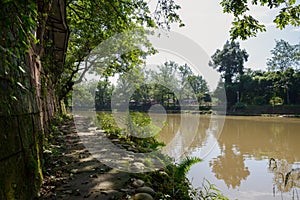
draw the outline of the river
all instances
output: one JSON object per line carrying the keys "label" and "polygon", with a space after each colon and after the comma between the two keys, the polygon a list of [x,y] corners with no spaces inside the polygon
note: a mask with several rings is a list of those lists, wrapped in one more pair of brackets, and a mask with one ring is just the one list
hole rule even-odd
{"label": "river", "polygon": [[168,114],[166,119],[167,123],[163,126],[158,139],[165,142],[166,146],[163,150],[163,152],[173,157],[176,162],[187,156],[200,157],[202,162],[193,165],[187,175],[188,178],[194,187],[200,187],[205,179],[214,184],[230,199],[253,200],[299,199],[300,195],[300,119],[293,118],[243,117],[230,116],[226,117],[219,116],[201,116],[193,114]]}

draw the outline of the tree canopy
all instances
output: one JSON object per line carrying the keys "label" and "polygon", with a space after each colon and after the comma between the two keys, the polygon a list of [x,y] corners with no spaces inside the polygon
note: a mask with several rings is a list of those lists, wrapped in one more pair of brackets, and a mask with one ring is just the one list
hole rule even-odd
{"label": "tree canopy", "polygon": [[[65,67],[60,77],[59,89],[61,98],[62,100],[72,88],[75,82],[80,81],[82,77],[78,77],[78,72],[87,71],[82,65],[85,59],[97,45],[111,37],[117,33],[135,29],[143,29],[146,27],[162,27],[168,29],[170,28],[170,23],[177,22],[182,26],[183,25],[176,11],[181,8],[174,1],[160,0],[157,3],[156,10],[150,10],[149,6],[146,1],[141,0],[133,1],[129,0],[123,1],[112,0],[108,1],[104,0],[99,0],[95,1],[89,0],[85,1],[79,0],[74,1],[69,1],[67,5],[67,20],[70,31],[70,35],[66,59]],[[111,67],[105,72],[103,74],[110,76],[117,72],[129,70],[133,67],[141,63],[145,55],[154,53],[154,50],[152,49],[150,44],[146,44],[148,48],[144,51],[133,51],[118,57],[118,59],[111,60]],[[118,45],[128,45],[130,44],[121,43]]]}
{"label": "tree canopy", "polygon": [[272,57],[267,59],[267,65],[269,70],[275,71],[279,70],[282,71],[287,69],[288,68],[300,69],[299,65],[300,63],[300,44],[294,45],[289,44],[287,41],[280,39],[282,40],[276,40],[276,46],[271,51],[271,53]]}
{"label": "tree canopy", "polygon": [[[283,40],[279,40],[271,51],[272,57],[268,59],[267,66],[268,64],[268,69],[264,70],[260,70],[242,69],[242,73],[236,72],[238,76],[235,76],[235,79],[230,82],[225,80],[225,83],[221,80],[217,89],[214,93],[216,97],[220,89],[225,88],[227,99],[229,106],[236,105],[266,105],[270,104],[274,105],[289,104],[299,104],[300,100],[300,84],[299,58],[298,56],[300,52],[299,45],[292,45]],[[224,69],[217,65],[219,72],[224,74],[226,73]],[[220,61],[225,62],[227,56]]]}
{"label": "tree canopy", "polygon": [[244,66],[244,62],[246,62],[248,58],[249,55],[247,53],[245,49],[240,49],[240,46],[238,42],[230,41],[232,42],[228,41],[224,45],[222,50],[217,49],[215,53],[211,56],[211,61],[210,59],[209,65],[214,68],[218,70],[217,71],[221,73],[223,78],[225,79],[225,83],[232,83],[232,78],[238,74],[241,75],[243,74]]}
{"label": "tree canopy", "polygon": [[271,9],[280,9],[279,13],[275,17],[273,21],[279,29],[283,29],[289,25],[296,26],[300,26],[300,7],[299,3],[295,0],[250,0],[252,1],[244,0],[221,0],[221,5],[224,13],[229,13],[233,14],[234,18],[230,32],[231,39],[235,39],[239,38],[244,40],[250,37],[256,36],[258,32],[266,31],[265,25],[261,23],[251,15],[249,14],[250,6],[257,5],[261,6],[265,6]]}

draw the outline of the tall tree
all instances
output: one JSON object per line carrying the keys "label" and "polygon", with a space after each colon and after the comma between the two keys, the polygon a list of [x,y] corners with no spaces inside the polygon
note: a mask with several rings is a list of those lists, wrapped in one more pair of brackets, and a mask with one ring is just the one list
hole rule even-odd
{"label": "tall tree", "polygon": [[267,59],[267,65],[269,70],[276,71],[278,70],[283,71],[289,68],[299,69],[300,59],[300,44],[296,45],[292,45],[290,44],[286,41],[281,39],[282,40],[276,40],[276,46],[271,51],[272,57]]}
{"label": "tall tree", "polygon": [[108,78],[103,78],[105,79],[101,80],[97,83],[97,87],[95,93],[95,105],[97,110],[105,110],[110,109],[111,103],[111,99],[112,93],[114,89],[114,86],[109,82]]}
{"label": "tall tree", "polygon": [[228,108],[238,101],[239,98],[238,83],[233,83],[233,78],[238,78],[238,76],[242,76],[244,72],[244,62],[246,62],[248,58],[248,55],[245,49],[240,49],[240,46],[238,42],[231,41],[231,42],[227,41],[224,46],[222,50],[217,49],[217,51],[211,56],[211,60],[209,61],[209,65],[221,73],[222,78],[225,80],[224,85],[226,93],[227,99]]}
{"label": "tall tree", "polygon": [[[65,66],[59,78],[60,81],[57,90],[59,91],[60,99],[63,99],[72,88],[74,84],[80,82],[85,74],[89,65],[83,65],[86,58],[94,48],[117,33],[121,33],[128,30],[139,29],[143,30],[144,27],[159,27],[170,28],[170,23],[177,22],[182,23],[178,15],[175,11],[181,8],[173,1],[161,0],[157,2],[157,8],[151,11],[146,1],[142,0],[130,0],[126,1],[110,0],[76,0],[74,1],[69,1],[67,5],[67,18],[70,31],[70,35]],[[127,71],[141,63],[143,58],[148,54],[155,53],[150,44],[146,44],[146,51],[135,50],[123,55],[118,55],[107,62],[111,63],[106,71],[100,73],[110,76],[117,72]],[[120,41],[118,45],[132,45]],[[84,72],[78,77],[79,71]]]}
{"label": "tall tree", "polygon": [[222,50],[217,49],[217,51],[211,56],[211,60],[209,62],[209,66],[213,67],[215,69],[222,74],[222,76],[225,80],[225,84],[229,84],[232,83],[232,78],[238,74],[242,76],[244,67],[244,62],[246,62],[248,58],[248,55],[245,49],[240,49],[240,46],[238,42],[231,41],[231,42],[227,41],[224,46]]}

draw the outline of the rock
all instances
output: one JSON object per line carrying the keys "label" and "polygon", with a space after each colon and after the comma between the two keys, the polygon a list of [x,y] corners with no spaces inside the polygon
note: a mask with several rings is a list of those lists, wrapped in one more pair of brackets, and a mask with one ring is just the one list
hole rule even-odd
{"label": "rock", "polygon": [[147,193],[153,196],[156,194],[154,190],[150,187],[144,186],[145,187],[140,187],[136,189],[136,192],[141,193]]}
{"label": "rock", "polygon": [[91,193],[84,195],[84,198],[89,198],[91,195]]}
{"label": "rock", "polygon": [[64,199],[65,199],[69,196],[65,194],[61,195],[60,194],[59,198]]}
{"label": "rock", "polygon": [[91,131],[96,131],[97,129],[97,127],[89,127],[88,130]]}
{"label": "rock", "polygon": [[142,187],[144,185],[144,181],[139,179],[137,179],[133,181],[132,185],[137,188],[140,187]]}
{"label": "rock", "polygon": [[132,199],[133,200],[153,200],[153,198],[150,194],[146,193],[138,193],[134,195]]}

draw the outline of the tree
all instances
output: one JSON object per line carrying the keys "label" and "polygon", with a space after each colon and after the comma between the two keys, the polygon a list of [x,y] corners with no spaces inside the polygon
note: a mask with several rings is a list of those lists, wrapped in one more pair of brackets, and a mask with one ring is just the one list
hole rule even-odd
{"label": "tree", "polygon": [[242,76],[244,67],[244,62],[246,62],[248,58],[248,55],[245,49],[240,49],[240,46],[238,42],[231,41],[231,42],[227,41],[224,46],[222,50],[217,49],[217,51],[211,56],[211,60],[209,62],[209,66],[213,67],[215,69],[222,74],[222,76],[225,80],[225,84],[229,84],[232,83],[232,79],[238,74]]}
{"label": "tree", "polygon": [[110,109],[111,103],[111,99],[112,93],[114,89],[114,86],[109,82],[108,78],[103,79],[105,80],[101,80],[97,83],[97,87],[95,93],[95,105],[97,110],[105,110]]}
{"label": "tree", "polygon": [[208,85],[206,81],[202,76],[198,75],[191,75],[188,77],[188,81],[190,86],[195,94],[197,98],[199,103],[201,103],[202,99],[205,102],[210,102],[211,100],[209,93],[209,90]]}
{"label": "tree", "polygon": [[[143,0],[132,1],[104,0],[76,0],[74,1],[69,1],[67,5],[67,17],[70,34],[68,49],[66,53],[66,60],[64,69],[60,70],[60,74],[57,75],[59,82],[56,87],[59,92],[60,99],[64,99],[71,90],[74,84],[80,82],[85,74],[89,69],[88,66],[83,65],[86,58],[97,45],[116,34],[129,30],[138,29],[142,30],[146,27],[163,27],[167,29],[170,27],[170,23],[179,22],[181,26],[183,25],[178,15],[175,11],[181,8],[173,1],[161,0],[157,2],[157,6],[154,11],[150,9],[147,3]],[[107,76],[111,76],[115,73],[129,70],[135,66],[142,63],[145,56],[155,52],[150,43],[147,43],[145,51],[136,50],[123,55],[119,55],[108,61],[110,65],[105,72],[100,72]],[[118,45],[132,45],[123,42]],[[81,71],[81,76],[77,74]]]}
{"label": "tree", "polygon": [[300,44],[296,45],[292,45],[288,43],[288,42],[281,39],[282,40],[276,40],[276,45],[273,50],[271,50],[272,57],[267,59],[267,62],[268,70],[275,71],[279,70],[282,71],[286,70],[288,68],[292,68],[297,69],[299,68],[300,60]]}
{"label": "tree", "polygon": [[162,104],[164,104],[166,100],[169,104],[169,99],[173,99],[173,103],[176,103],[174,102],[181,97],[177,96],[176,95],[177,99],[175,100],[175,94],[180,94],[180,83],[178,80],[178,64],[173,61],[169,61],[171,62],[166,62],[162,65],[158,66],[158,70],[156,71],[152,70],[151,72],[152,82],[154,86],[154,99],[158,101]]}
{"label": "tree", "polygon": [[238,85],[237,83],[233,83],[233,78],[237,79],[238,75],[242,76],[244,72],[244,62],[246,62],[248,58],[248,55],[245,49],[240,49],[240,46],[238,42],[231,41],[231,42],[227,41],[224,46],[222,50],[217,49],[217,51],[211,56],[211,60],[209,61],[209,65],[221,73],[222,76],[225,80],[224,84],[227,98],[227,102],[228,106],[229,107],[235,103],[239,97]]}
{"label": "tree", "polygon": [[288,25],[296,26],[300,26],[300,6],[296,0],[289,0],[285,1],[281,0],[250,0],[252,1],[244,0],[222,0],[220,4],[223,8],[223,13],[233,13],[234,18],[230,32],[231,39],[233,40],[237,38],[240,38],[244,40],[250,37],[256,36],[258,32],[266,31],[265,25],[262,24],[256,19],[252,16],[247,14],[251,5],[255,5],[266,6],[272,9],[276,9],[280,8],[280,10],[273,21],[279,29],[283,29]]}
{"label": "tree", "polygon": [[97,83],[96,81],[93,81],[89,82],[83,82],[77,85],[73,88],[75,92],[74,93],[72,97],[72,101],[73,105],[72,106],[77,109],[83,109],[81,108],[88,109],[94,109],[95,107],[95,103],[94,105],[95,99],[94,100],[95,92],[95,91]]}
{"label": "tree", "polygon": [[112,100],[115,105],[119,105],[118,104],[126,106],[131,101],[135,102],[137,104],[140,102],[144,102],[145,98],[147,98],[147,96],[146,91],[142,90],[143,86],[145,83],[145,77],[143,69],[140,67],[135,67],[127,73],[124,73],[120,74],[118,81],[117,79],[117,83],[114,93],[113,91],[113,96]]}

